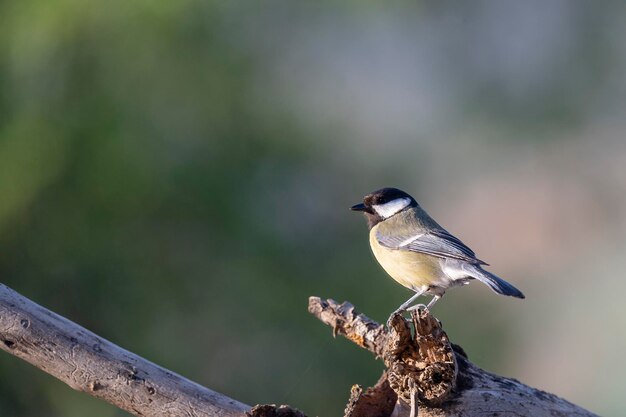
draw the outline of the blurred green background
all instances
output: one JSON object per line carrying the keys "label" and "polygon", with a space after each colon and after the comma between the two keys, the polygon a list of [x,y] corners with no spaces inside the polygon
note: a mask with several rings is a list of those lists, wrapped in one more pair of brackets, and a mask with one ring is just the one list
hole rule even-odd
{"label": "blurred green background", "polygon": [[[369,252],[365,220],[347,209],[369,191],[386,185],[406,189],[444,226],[466,242],[499,274],[526,292],[526,301],[498,297],[478,283],[452,291],[434,308],[453,341],[462,345],[477,365],[555,393],[603,415],[621,415],[626,407],[623,352],[626,348],[623,255],[626,249],[626,4],[619,2],[550,1],[398,2],[391,6],[368,2],[121,1],[27,0],[0,2],[0,275],[2,282],[39,303],[142,356],[245,403],[290,403],[312,416],[340,416],[352,384],[373,385],[383,365],[345,340],[337,339],[305,310],[309,294],[349,301],[380,321],[411,294],[386,277]],[[0,408],[3,416],[126,416],[113,407],[73,390],[4,352],[0,356]]]}

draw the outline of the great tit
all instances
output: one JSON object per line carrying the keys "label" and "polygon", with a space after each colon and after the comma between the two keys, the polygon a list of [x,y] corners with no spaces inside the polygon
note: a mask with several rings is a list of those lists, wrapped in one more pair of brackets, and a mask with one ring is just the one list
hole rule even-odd
{"label": "great tit", "polygon": [[[382,188],[365,196],[362,203],[352,206],[351,210],[363,212],[368,222],[370,246],[376,259],[387,273],[397,282],[416,293],[392,313],[391,317],[398,313],[423,307],[430,309],[444,294],[448,288],[469,283],[472,279],[476,279],[487,285],[496,293],[519,298],[525,298],[521,291],[502,279],[482,268],[486,263],[476,257],[474,252],[462,242],[443,228],[428,215],[408,193],[395,188]],[[422,294],[429,294],[434,296],[426,307],[421,304],[409,307]]]}

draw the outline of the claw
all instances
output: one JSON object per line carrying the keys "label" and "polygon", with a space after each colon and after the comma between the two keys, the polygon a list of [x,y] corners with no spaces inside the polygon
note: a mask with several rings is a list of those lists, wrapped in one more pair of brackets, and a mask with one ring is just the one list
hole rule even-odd
{"label": "claw", "polygon": [[391,321],[398,313],[402,318],[402,313],[409,310],[405,309],[398,309],[392,313],[391,314],[387,320],[387,329],[388,331],[391,330]]}
{"label": "claw", "polygon": [[394,311],[389,317],[386,323],[386,327],[389,332],[391,329],[391,323],[393,318],[398,314],[402,315],[403,312],[407,310],[403,310],[397,309],[399,310]]}

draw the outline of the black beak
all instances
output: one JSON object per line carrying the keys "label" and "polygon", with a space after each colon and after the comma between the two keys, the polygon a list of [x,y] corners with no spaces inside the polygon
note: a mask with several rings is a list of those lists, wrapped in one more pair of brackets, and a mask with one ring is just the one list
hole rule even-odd
{"label": "black beak", "polygon": [[367,207],[362,203],[358,204],[357,204],[351,207],[350,209],[354,211],[366,211],[367,209]]}

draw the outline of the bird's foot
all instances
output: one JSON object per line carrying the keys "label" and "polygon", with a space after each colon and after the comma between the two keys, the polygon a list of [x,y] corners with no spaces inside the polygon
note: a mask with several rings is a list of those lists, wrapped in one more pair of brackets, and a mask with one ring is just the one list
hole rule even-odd
{"label": "bird's foot", "polygon": [[391,329],[391,323],[393,318],[398,314],[402,315],[403,312],[407,310],[404,309],[398,309],[391,313],[386,323],[386,327],[389,332]]}
{"label": "bird's foot", "polygon": [[402,315],[402,313],[407,312],[409,312],[415,310],[424,310],[428,311],[429,306],[428,306],[424,304],[419,304],[406,308],[398,309],[393,312],[389,317],[386,323],[386,326],[387,330],[391,330],[391,323],[394,316],[398,314]]}

